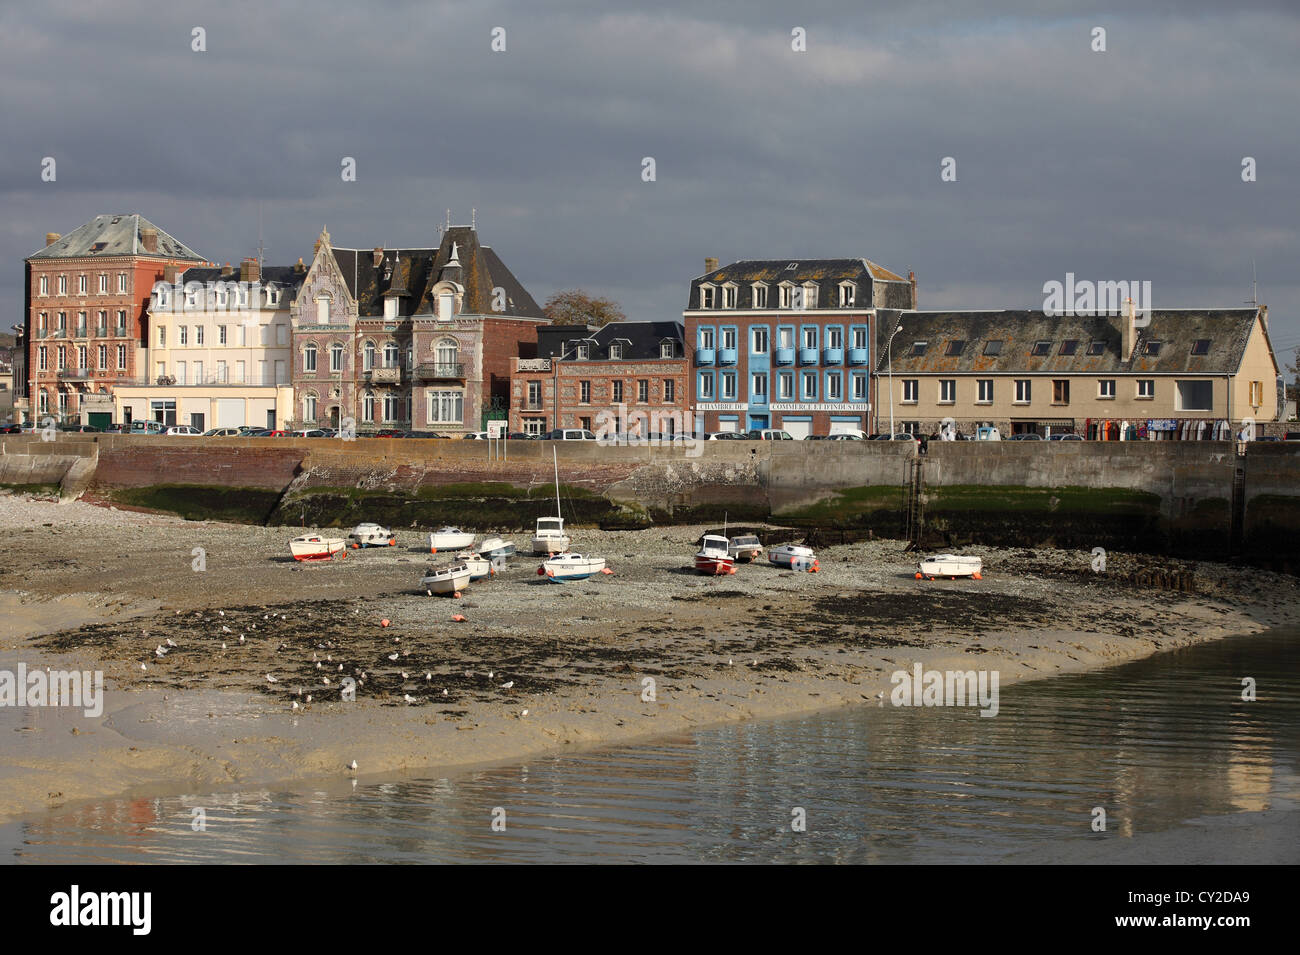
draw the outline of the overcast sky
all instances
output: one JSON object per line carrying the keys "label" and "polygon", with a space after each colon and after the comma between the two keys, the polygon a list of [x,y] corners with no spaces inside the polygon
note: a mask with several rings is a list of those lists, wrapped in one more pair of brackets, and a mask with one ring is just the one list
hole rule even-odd
{"label": "overcast sky", "polygon": [[[308,257],[322,224],[342,247],[435,245],[448,207],[455,225],[470,219],[539,302],[560,288],[582,287],[620,301],[631,319],[677,318],[705,259],[865,256],[901,274],[916,270],[922,307],[1043,307],[1042,284],[1071,272],[1082,279],[1151,281],[1155,307],[1237,305],[1250,298],[1253,259],[1278,348],[1300,344],[1300,65],[1300,5],[1293,2],[1060,3],[1049,0],[910,0],[904,3],[658,2],[641,7],[584,2],[193,2],[47,0],[0,7],[0,83],[3,296],[15,324],[22,316],[22,260],[42,246],[46,231],[67,233],[98,213],[141,213],[211,260],[236,262],[256,249],[260,206],[270,265]],[[40,180],[45,156],[57,160],[57,182]],[[1242,182],[1242,158],[1254,157],[1258,181]],[[356,158],[356,182],[341,179],[342,157]],[[943,157],[956,159],[956,182],[941,181]],[[206,53],[191,50],[194,27],[206,30]],[[492,52],[492,28],[505,28],[505,52]],[[654,157],[656,181],[642,181],[643,158]],[[1093,28],[1105,28],[1105,52],[1093,52]],[[806,31],[806,52],[792,50],[793,29]]]}

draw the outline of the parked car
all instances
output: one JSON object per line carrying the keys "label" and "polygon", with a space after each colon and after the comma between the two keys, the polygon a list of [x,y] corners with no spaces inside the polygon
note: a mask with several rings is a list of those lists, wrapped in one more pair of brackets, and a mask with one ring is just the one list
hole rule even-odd
{"label": "parked car", "polygon": [[167,436],[201,436],[202,433],[196,428],[188,425],[174,425],[166,428],[162,433]]}
{"label": "parked car", "polygon": [[1035,433],[1020,433],[1022,434],[1011,435],[1003,439],[1007,441],[1043,441],[1044,439],[1042,435]]}
{"label": "parked car", "polygon": [[406,432],[399,429],[382,429],[374,433],[374,437],[383,438],[400,438],[405,436]]}
{"label": "parked car", "polygon": [[852,432],[844,432],[828,435],[826,440],[841,441],[860,441],[865,440],[865,434],[859,431]]}
{"label": "parked car", "polygon": [[0,434],[18,434],[23,432],[24,426],[20,423],[13,423],[0,426]]}
{"label": "parked car", "polygon": [[57,430],[64,432],[79,433],[102,433],[100,429],[92,426],[79,424],[77,425],[68,425],[60,426]]}
{"label": "parked car", "polygon": [[1080,435],[1069,433],[1063,433],[1061,434],[1053,434],[1049,436],[1047,440],[1052,441],[1084,441],[1085,439]]}
{"label": "parked car", "polygon": [[305,437],[309,438],[316,437],[328,437],[323,429],[312,428],[310,429],[295,429],[290,432],[290,436],[297,437]]}
{"label": "parked car", "polygon": [[[593,432],[583,429],[555,429],[543,436],[543,440],[563,440],[567,441],[574,440],[597,440],[596,436]],[[481,431],[480,436],[486,437],[486,433]]]}
{"label": "parked car", "polygon": [[778,429],[753,429],[748,432],[749,437],[758,440],[795,440],[788,432]]}
{"label": "parked car", "polygon": [[239,428],[214,428],[204,432],[203,437],[236,437],[244,435]]}
{"label": "parked car", "polygon": [[538,438],[539,436],[530,434],[523,432],[511,432],[507,434],[507,440],[533,440]]}
{"label": "parked car", "polygon": [[136,435],[145,434],[161,434],[165,431],[166,426],[159,422],[146,420],[136,420],[131,422],[130,427],[130,434]]}

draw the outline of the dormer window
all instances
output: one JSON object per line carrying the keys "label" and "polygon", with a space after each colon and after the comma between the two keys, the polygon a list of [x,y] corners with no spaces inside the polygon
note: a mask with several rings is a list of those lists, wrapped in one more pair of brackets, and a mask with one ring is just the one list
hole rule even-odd
{"label": "dormer window", "polygon": [[454,310],[454,293],[449,290],[440,293],[438,297],[438,319],[441,321],[450,321]]}
{"label": "dormer window", "polygon": [[389,296],[384,299],[384,319],[392,322],[398,318],[398,299],[394,296]]}
{"label": "dormer window", "polygon": [[818,307],[818,287],[815,283],[809,282],[802,286],[803,297],[802,308],[806,309],[810,309]]}
{"label": "dormer window", "polygon": [[585,343],[576,345],[575,356],[578,360],[588,360],[590,351],[589,345]]}
{"label": "dormer window", "polygon": [[674,357],[674,344],[670,341],[661,342],[660,349],[660,359],[670,359]]}
{"label": "dormer window", "polygon": [[789,283],[782,283],[779,287],[779,307],[783,309],[789,309],[793,307],[793,292],[794,286]]}
{"label": "dormer window", "polygon": [[609,358],[612,360],[619,360],[623,358],[623,342],[612,342],[609,346]]}
{"label": "dormer window", "polygon": [[730,309],[735,309],[737,305],[737,299],[738,287],[733,284],[727,284],[722,288],[723,308]]}
{"label": "dormer window", "polygon": [[852,283],[846,282],[839,285],[839,308],[846,308],[851,307],[855,305],[856,286]]}
{"label": "dormer window", "polygon": [[768,288],[766,284],[762,283],[756,283],[752,286],[753,308],[767,308],[767,294]]}
{"label": "dormer window", "polygon": [[277,286],[268,286],[268,303],[271,305],[278,305],[280,296],[280,292]]}
{"label": "dormer window", "polygon": [[710,309],[718,307],[719,300],[716,286],[706,284],[700,286],[700,309]]}

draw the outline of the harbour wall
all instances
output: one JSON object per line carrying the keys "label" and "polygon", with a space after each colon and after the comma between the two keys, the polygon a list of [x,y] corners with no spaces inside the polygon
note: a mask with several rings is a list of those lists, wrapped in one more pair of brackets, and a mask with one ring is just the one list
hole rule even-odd
{"label": "harbour wall", "polygon": [[346,526],[361,520],[420,527],[451,523],[510,532],[531,528],[535,517],[554,508],[553,447],[558,458],[563,510],[570,521],[632,528],[658,523],[767,521],[816,530],[824,537],[901,536],[908,528],[908,511],[916,511],[926,544],[975,543],[1119,548],[1219,559],[1232,556],[1300,563],[1300,443],[1253,443],[1244,455],[1230,442],[1071,442],[931,443],[923,456],[908,442],[702,442],[696,447],[603,447],[591,442],[508,442],[390,439],[204,439],[101,435],[60,435],[51,442],[29,434],[0,438],[0,484],[16,487],[57,486],[65,498],[84,491],[125,504],[172,510],[187,516],[313,526]]}

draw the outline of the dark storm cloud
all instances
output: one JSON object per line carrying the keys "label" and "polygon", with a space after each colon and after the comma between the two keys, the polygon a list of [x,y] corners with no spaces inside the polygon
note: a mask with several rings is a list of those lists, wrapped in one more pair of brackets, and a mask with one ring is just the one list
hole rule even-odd
{"label": "dark storm cloud", "polygon": [[[923,306],[1039,306],[1043,281],[1064,276],[1152,280],[1157,305],[1233,305],[1248,297],[1252,257],[1281,342],[1300,340],[1295,273],[1298,168],[1294,113],[1300,22],[1285,3],[1102,4],[923,2],[895,4],[657,3],[637,10],[594,3],[520,4],[48,4],[0,14],[6,135],[0,148],[5,294],[16,320],[21,308],[21,261],[49,230],[66,232],[99,212],[142,212],[205,255],[224,262],[251,253],[260,205],[273,263],[305,257],[323,223],[339,244],[433,244],[447,207],[459,223],[476,207],[482,232],[539,299],[562,287],[583,286],[620,299],[634,318],[678,314],[705,257],[865,255],[896,271],[918,270]],[[58,183],[39,182],[40,158],[58,159]],[[945,155],[957,159],[957,182],[941,183],[938,164]],[[1259,160],[1259,182],[1240,181],[1242,156]],[[490,29],[506,27],[508,52],[490,53]],[[358,182],[340,181],[343,156],[357,158]],[[189,50],[194,26],[207,29],[207,53]],[[1107,29],[1107,52],[1089,49],[1093,26]],[[807,29],[808,52],[792,52],[790,30]],[[644,156],[657,160],[657,182],[640,181]]]}

